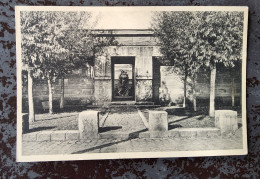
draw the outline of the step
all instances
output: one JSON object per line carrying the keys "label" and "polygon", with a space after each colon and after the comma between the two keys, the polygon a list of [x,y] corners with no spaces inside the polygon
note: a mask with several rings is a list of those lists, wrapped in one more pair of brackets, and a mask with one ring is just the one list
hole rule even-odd
{"label": "step", "polygon": [[[128,101],[113,101],[115,102],[110,102],[110,105],[114,106],[115,105],[129,105],[144,106],[148,106],[146,105],[153,106],[154,104],[154,102],[142,102]],[[159,106],[161,105],[156,105]]]}
{"label": "step", "polygon": [[[202,137],[213,138],[219,136],[221,136],[220,129],[216,128],[178,128],[171,130],[166,133],[168,134],[161,138],[187,138]],[[139,134],[139,138],[150,138],[150,132],[148,131],[144,132]]]}

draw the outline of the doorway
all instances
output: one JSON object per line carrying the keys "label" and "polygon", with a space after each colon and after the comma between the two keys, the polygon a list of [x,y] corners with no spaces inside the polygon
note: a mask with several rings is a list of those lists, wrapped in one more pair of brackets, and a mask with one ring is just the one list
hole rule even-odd
{"label": "doorway", "polygon": [[113,57],[111,58],[112,64],[111,63],[112,77],[112,100],[114,101],[118,101],[135,100],[135,83],[134,76],[135,62],[135,58],[133,57]]}

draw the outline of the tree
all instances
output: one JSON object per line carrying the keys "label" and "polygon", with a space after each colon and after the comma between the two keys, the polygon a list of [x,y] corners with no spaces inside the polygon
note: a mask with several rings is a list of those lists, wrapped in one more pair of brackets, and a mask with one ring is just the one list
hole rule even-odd
{"label": "tree", "polygon": [[[193,81],[193,99],[196,100],[195,89],[195,80],[196,74],[200,69],[201,66],[205,66],[209,67],[211,71],[210,80],[210,100],[209,115],[213,118],[215,109],[215,90],[216,70],[217,64],[222,64],[227,67],[234,67],[236,62],[241,60],[243,29],[243,13],[239,12],[213,12],[208,11],[204,12],[168,12],[156,13],[154,17],[154,26],[153,28],[159,40],[160,48],[164,58],[171,59],[172,64],[180,75],[184,76],[184,103],[185,105],[186,91],[186,81],[189,76]],[[194,101],[194,109],[196,108],[196,104]]]}
{"label": "tree", "polygon": [[216,70],[217,64],[222,64],[227,67],[234,67],[237,61],[241,61],[242,57],[242,48],[243,26],[243,12],[203,12],[199,27],[200,31],[198,41],[200,56],[198,56],[198,60],[204,61],[206,66],[209,66],[211,71],[210,80],[210,100],[209,115],[214,118],[215,108],[215,90]]}
{"label": "tree", "polygon": [[[36,56],[37,52],[37,45],[34,41],[34,37],[31,35],[33,27],[37,23],[37,19],[35,15],[36,14],[29,14],[25,12],[21,12],[21,27],[22,41],[21,45],[22,49],[22,62],[25,69],[28,73],[28,96],[29,116],[29,121],[34,123],[35,119],[34,109],[33,92],[33,72],[35,72],[37,68],[33,66],[35,58],[32,58]],[[40,34],[35,34],[35,36],[38,36]]]}
{"label": "tree", "polygon": [[92,29],[94,27],[90,27],[87,29],[80,29],[80,24],[78,24],[78,28],[75,28],[75,26],[69,30],[63,31],[63,35],[58,39],[59,44],[65,49],[69,52],[66,58],[68,58],[70,63],[69,64],[69,69],[68,67],[64,68],[68,70],[62,70],[62,74],[61,72],[59,76],[61,78],[62,84],[61,98],[60,107],[63,108],[64,104],[63,105],[64,99],[64,75],[65,77],[69,70],[70,71],[74,69],[78,69],[83,67],[87,65],[88,66],[92,66],[94,65],[94,61],[97,56],[104,54],[107,46],[113,45],[117,45],[117,41],[115,41],[114,37],[103,36],[99,36],[96,32],[96,31]]}
{"label": "tree", "polygon": [[[53,113],[52,100],[52,84],[56,79],[61,78],[61,94],[60,107],[63,108],[64,104],[64,77],[70,72],[75,69],[85,66],[87,63],[92,64],[96,54],[101,53],[103,48],[115,41],[111,38],[101,37],[96,37],[92,30],[95,23],[91,23],[91,14],[88,12],[64,12],[56,11],[52,12],[42,11],[37,12],[31,11],[22,13],[23,25],[23,34],[25,38],[23,48],[26,53],[24,55],[24,62],[27,63],[29,61],[30,65],[34,70],[37,77],[47,79],[49,92],[49,113]],[[30,56],[32,56],[31,60],[28,60]]]}
{"label": "tree", "polygon": [[23,36],[22,43],[22,48],[24,52],[23,61],[25,64],[29,64],[29,66],[33,71],[35,76],[39,78],[46,78],[48,83],[49,95],[49,113],[53,113],[52,104],[52,83],[63,70],[64,72],[64,64],[67,64],[65,56],[67,50],[63,48],[57,43],[56,38],[58,38],[62,28],[67,27],[64,23],[67,16],[61,12],[54,12],[38,11],[40,12],[32,11],[26,11],[21,13],[22,35]]}
{"label": "tree", "polygon": [[194,109],[196,112],[196,103],[195,80],[195,76],[198,71],[203,63],[197,60],[198,52],[198,45],[196,41],[199,31],[198,27],[198,23],[200,16],[193,12],[160,12],[154,14],[153,19],[153,29],[156,35],[159,40],[158,45],[160,46],[160,50],[162,54],[164,59],[170,59],[172,65],[174,66],[175,72],[183,77],[184,87],[184,96],[183,107],[186,107],[187,79],[188,77],[192,79],[193,83],[192,90],[193,88]]}

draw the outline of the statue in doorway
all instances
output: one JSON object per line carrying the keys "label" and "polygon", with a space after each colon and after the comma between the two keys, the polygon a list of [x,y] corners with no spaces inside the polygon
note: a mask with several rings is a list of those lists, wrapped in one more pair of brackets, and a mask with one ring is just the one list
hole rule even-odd
{"label": "statue in doorway", "polygon": [[121,75],[120,73],[119,79],[118,90],[119,96],[128,96],[129,94],[128,86],[129,82],[129,78],[127,72],[123,70],[121,70]]}

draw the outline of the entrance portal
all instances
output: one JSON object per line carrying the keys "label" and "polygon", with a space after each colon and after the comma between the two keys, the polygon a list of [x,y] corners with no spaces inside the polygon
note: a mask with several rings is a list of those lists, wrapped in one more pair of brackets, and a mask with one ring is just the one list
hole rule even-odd
{"label": "entrance portal", "polygon": [[135,90],[134,77],[135,61],[134,57],[112,57],[112,83],[112,96],[114,101],[127,100],[134,100],[135,98],[135,93],[134,95]]}

